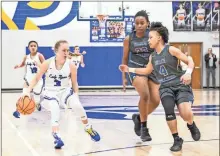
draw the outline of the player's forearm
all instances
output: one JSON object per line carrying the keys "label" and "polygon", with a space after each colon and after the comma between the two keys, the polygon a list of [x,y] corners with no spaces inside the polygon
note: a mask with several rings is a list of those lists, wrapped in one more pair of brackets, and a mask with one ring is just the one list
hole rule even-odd
{"label": "player's forearm", "polygon": [[74,93],[78,94],[79,92],[78,83],[76,82],[77,83],[73,83],[72,85]]}
{"label": "player's forearm", "polygon": [[38,82],[39,81],[36,75],[32,80],[28,88],[28,92],[31,92]]}
{"label": "player's forearm", "polygon": [[192,74],[194,67],[194,63],[192,58],[188,57],[188,67],[185,73],[188,74]]}
{"label": "player's forearm", "polygon": [[[122,64],[127,65],[128,63],[128,58],[124,57],[122,60]],[[125,79],[126,77],[126,73],[124,72],[122,72],[122,78]]]}
{"label": "player's forearm", "polygon": [[153,71],[147,68],[129,68],[129,72],[138,74],[143,75],[148,75]]}

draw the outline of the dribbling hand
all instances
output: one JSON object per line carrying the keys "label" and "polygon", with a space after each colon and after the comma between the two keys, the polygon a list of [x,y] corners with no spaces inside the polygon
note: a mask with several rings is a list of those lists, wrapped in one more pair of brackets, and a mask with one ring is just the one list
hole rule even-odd
{"label": "dribbling hand", "polygon": [[30,92],[29,93],[26,89],[24,92],[23,90],[22,97],[21,95],[22,99],[26,97],[26,96],[30,99],[31,99]]}

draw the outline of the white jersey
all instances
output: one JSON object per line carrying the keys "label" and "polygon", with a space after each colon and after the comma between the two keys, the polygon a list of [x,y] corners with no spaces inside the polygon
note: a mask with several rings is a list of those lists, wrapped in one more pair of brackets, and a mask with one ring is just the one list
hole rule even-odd
{"label": "white jersey", "polygon": [[32,79],[36,74],[39,69],[39,68],[36,63],[37,62],[38,64],[42,62],[40,61],[39,57],[39,53],[38,53],[33,57],[32,55],[32,59],[30,55],[31,54],[27,55],[25,63],[26,69],[25,77],[28,79]]}
{"label": "white jersey", "polygon": [[81,61],[81,57],[83,56],[80,55],[78,56],[72,56],[71,60],[76,66],[78,68]]}
{"label": "white jersey", "polygon": [[[41,64],[40,58],[39,57],[39,53],[35,54],[37,55],[31,57],[29,53],[29,55],[27,55],[25,63],[26,72],[24,78],[25,81],[28,86],[29,86],[32,80],[36,75],[39,69],[39,68],[36,63]],[[39,95],[40,94],[41,94],[43,87],[44,84],[43,79],[41,79],[34,88],[33,90],[35,94]]]}
{"label": "white jersey", "polygon": [[62,69],[58,70],[56,68],[55,61],[55,57],[51,57],[50,60],[49,66],[47,72],[45,74],[45,90],[50,91],[60,91],[67,88],[71,87],[69,83],[71,74],[70,67],[70,60],[68,59],[66,59],[66,61],[63,66]]}

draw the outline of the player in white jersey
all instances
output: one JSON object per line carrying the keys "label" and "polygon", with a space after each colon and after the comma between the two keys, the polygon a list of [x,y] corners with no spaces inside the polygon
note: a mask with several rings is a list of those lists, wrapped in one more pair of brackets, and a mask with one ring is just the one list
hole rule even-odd
{"label": "player in white jersey", "polygon": [[206,9],[202,8],[202,4],[200,2],[198,5],[198,9],[196,10],[197,24],[198,27],[204,27],[205,25],[205,10]]}
{"label": "player in white jersey", "polygon": [[80,50],[79,46],[75,46],[74,49],[74,53],[70,53],[70,58],[72,62],[76,65],[77,69],[78,69],[80,63],[81,67],[83,67],[84,69],[85,66],[83,54],[84,56],[86,53],[84,50],[81,54],[80,51]]}
{"label": "player in white jersey", "polygon": [[[23,59],[22,63],[19,65],[17,65],[13,68],[15,69],[20,68],[25,66],[25,73],[24,80],[23,93],[27,89],[31,81],[36,74],[39,69],[39,66],[43,63],[45,59],[43,55],[41,53],[37,52],[38,47],[38,43],[35,41],[30,41],[28,44],[28,49],[29,47],[30,54],[25,56]],[[41,94],[43,87],[44,83],[42,78],[38,83],[33,90],[32,97],[35,101],[37,105],[37,109],[40,111],[41,110],[41,106],[40,103],[43,99],[41,98]],[[13,112],[13,116],[16,118],[20,118],[20,114],[18,111],[14,111],[16,112]]]}
{"label": "player in white jersey", "polygon": [[186,10],[183,8],[183,4],[181,4],[180,3],[179,8],[176,13],[176,16],[178,20],[178,27],[184,27],[185,25]]}
{"label": "player in white jersey", "polygon": [[[85,126],[85,131],[89,134],[93,141],[100,141],[100,136],[92,127],[88,122],[86,113],[79,100],[78,93],[77,70],[76,66],[68,59],[69,47],[68,42],[64,40],[59,40],[55,45],[54,51],[56,55],[53,57],[45,61],[41,66],[39,71],[36,76],[32,81],[26,93],[23,94],[23,97],[27,95],[29,96],[30,92],[38,82],[44,74],[46,75],[45,79],[44,96],[45,101],[48,100],[48,104],[50,108],[51,114],[52,134],[55,140],[54,144],[56,149],[60,149],[64,144],[59,133],[60,105],[66,105],[72,108],[72,110],[76,112],[81,118],[82,122]],[[72,82],[72,85],[69,84],[70,78]]]}

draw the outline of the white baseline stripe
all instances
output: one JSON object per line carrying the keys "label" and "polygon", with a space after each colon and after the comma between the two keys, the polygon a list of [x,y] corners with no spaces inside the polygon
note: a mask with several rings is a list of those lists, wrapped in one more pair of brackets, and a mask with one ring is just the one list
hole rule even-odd
{"label": "white baseline stripe", "polygon": [[7,113],[2,112],[2,114],[6,121],[8,122],[12,129],[14,129],[17,133],[18,135],[27,147],[29,149],[33,156],[40,156],[36,151],[28,142],[22,135],[21,133],[9,119],[6,114]]}

